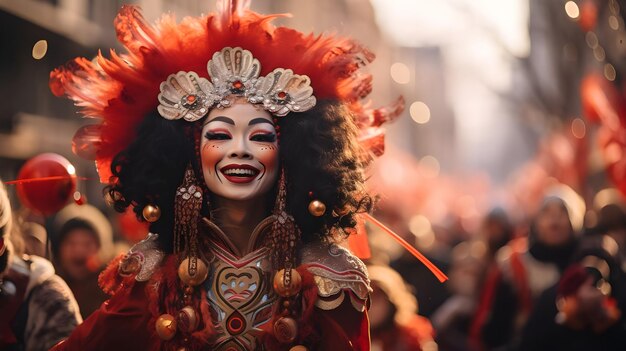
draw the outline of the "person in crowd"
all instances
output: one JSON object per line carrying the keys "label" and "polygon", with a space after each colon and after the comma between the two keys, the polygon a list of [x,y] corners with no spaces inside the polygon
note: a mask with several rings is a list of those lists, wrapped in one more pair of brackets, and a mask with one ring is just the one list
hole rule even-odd
{"label": "person in crowd", "polygon": [[47,232],[44,226],[38,223],[29,221],[22,221],[19,225],[20,231],[22,234],[24,242],[24,253],[31,255],[48,258],[51,257],[49,251],[49,247],[47,247]]}
{"label": "person in crowd", "polygon": [[439,348],[434,340],[434,330],[428,319],[417,314],[418,304],[409,287],[398,273],[387,266],[379,265],[368,265],[372,288],[370,314],[372,345],[372,351],[435,351]]}
{"label": "person in crowd", "polygon": [[452,351],[463,351],[467,349],[469,330],[470,324],[476,308],[482,280],[486,265],[485,257],[487,249],[483,241],[478,240],[457,243],[452,252],[452,260],[449,274],[450,280],[445,284],[452,295],[432,314],[431,320],[437,332],[436,340],[441,349]]}
{"label": "person in crowd", "polygon": [[61,340],[69,335],[76,326],[82,322],[78,306],[69,288],[61,278],[57,276],[51,263],[45,259],[37,256],[22,255],[23,243],[20,232],[16,232],[13,221],[11,207],[5,188],[0,184],[0,350],[13,351],[23,350],[34,351],[47,350]]}
{"label": "person in crowd", "polygon": [[626,306],[626,278],[615,255],[617,244],[608,236],[585,240],[590,242],[575,255],[574,262],[564,273],[559,282],[544,292],[538,300],[524,329],[519,351],[584,350],[597,350],[610,351],[624,350],[626,343],[626,319],[623,311]]}
{"label": "person in crowd", "polygon": [[53,225],[55,234],[52,243],[54,262],[58,273],[67,283],[79,304],[82,316],[86,318],[102,304],[109,297],[98,286],[98,277],[107,263],[112,257],[113,251],[112,228],[107,218],[96,208],[87,204],[80,205],[76,204],[69,204],[56,215]]}
{"label": "person in crowd", "polygon": [[498,273],[489,277],[482,290],[479,304],[470,331],[473,346],[479,349],[509,349],[518,343],[523,328],[535,302],[542,292],[557,282],[562,272],[567,266],[576,247],[577,242],[566,203],[558,197],[548,197],[544,201],[531,225],[528,239],[514,240],[497,253]]}
{"label": "person in crowd", "polygon": [[494,260],[498,250],[507,244],[513,237],[514,228],[506,212],[501,208],[494,208],[486,215],[481,224],[479,239],[485,243],[486,247],[485,255],[488,261]]}

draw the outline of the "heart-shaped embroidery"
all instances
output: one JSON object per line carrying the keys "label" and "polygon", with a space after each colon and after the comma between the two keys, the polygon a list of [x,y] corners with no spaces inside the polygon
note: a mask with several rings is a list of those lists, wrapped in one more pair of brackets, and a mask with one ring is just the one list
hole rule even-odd
{"label": "heart-shaped embroidery", "polygon": [[256,301],[262,290],[264,282],[262,279],[262,273],[258,268],[249,266],[238,269],[233,267],[223,267],[218,270],[214,281],[214,291],[218,292],[216,295],[225,303],[230,307],[244,312],[245,307]]}

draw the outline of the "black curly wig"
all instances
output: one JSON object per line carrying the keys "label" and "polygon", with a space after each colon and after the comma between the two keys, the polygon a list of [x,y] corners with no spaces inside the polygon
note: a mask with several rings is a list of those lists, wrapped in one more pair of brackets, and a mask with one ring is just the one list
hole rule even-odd
{"label": "black curly wig", "polygon": [[[371,210],[372,200],[365,191],[363,170],[367,162],[357,140],[357,128],[347,108],[337,101],[318,101],[317,106],[307,112],[293,113],[277,120],[280,128],[279,148],[280,162],[285,171],[287,186],[287,208],[301,230],[303,242],[330,239],[339,232],[345,235],[356,225],[355,214]],[[139,220],[143,220],[142,209],[149,204],[160,206],[162,214],[159,220],[150,225],[150,232],[160,233],[159,240],[163,249],[168,252],[172,251],[174,220],[174,198],[176,190],[182,181],[185,170],[189,163],[193,164],[198,182],[205,187],[197,151],[203,120],[192,123],[181,120],[169,121],[154,111],[145,117],[137,132],[137,136],[129,146],[115,157],[111,166],[116,182],[104,189],[113,200],[116,211],[122,212],[132,205]],[[307,209],[309,204],[314,198],[325,203],[327,210],[322,217],[312,216]],[[211,210],[205,205],[202,215],[207,216]]]}

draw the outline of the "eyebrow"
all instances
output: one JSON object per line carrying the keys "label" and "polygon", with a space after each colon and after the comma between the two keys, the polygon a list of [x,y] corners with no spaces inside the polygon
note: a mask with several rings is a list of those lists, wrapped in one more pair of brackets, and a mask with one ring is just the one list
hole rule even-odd
{"label": "eyebrow", "polygon": [[267,119],[263,118],[255,118],[251,120],[250,121],[248,124],[249,126],[257,124],[266,123],[270,124],[270,125],[274,126],[274,123],[271,121]]}
{"label": "eyebrow", "polygon": [[207,122],[206,123],[205,125],[210,123],[219,121],[233,125],[235,125],[235,124],[234,120],[228,117],[224,116],[218,116]]}

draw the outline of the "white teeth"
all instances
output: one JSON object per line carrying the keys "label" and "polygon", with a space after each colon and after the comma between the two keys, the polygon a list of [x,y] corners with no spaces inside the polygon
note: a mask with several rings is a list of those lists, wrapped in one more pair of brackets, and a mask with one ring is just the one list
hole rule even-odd
{"label": "white teeth", "polygon": [[253,170],[249,169],[229,169],[222,172],[227,175],[240,176],[246,176],[250,175],[251,176],[255,175],[255,172]]}

